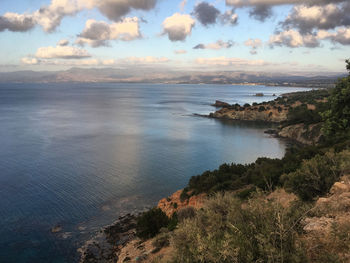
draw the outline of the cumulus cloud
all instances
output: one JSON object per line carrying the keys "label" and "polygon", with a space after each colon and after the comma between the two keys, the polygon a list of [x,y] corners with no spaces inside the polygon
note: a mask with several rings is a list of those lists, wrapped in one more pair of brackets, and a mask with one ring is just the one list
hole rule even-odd
{"label": "cumulus cloud", "polygon": [[35,58],[25,57],[21,59],[21,61],[23,64],[30,65],[35,65],[39,64],[39,60]]}
{"label": "cumulus cloud", "polygon": [[226,49],[231,48],[234,44],[234,42],[233,41],[229,41],[225,42],[221,40],[218,40],[217,42],[204,45],[205,44],[199,44],[192,48],[195,49],[211,49],[215,50]]}
{"label": "cumulus cloud", "polygon": [[249,11],[249,15],[254,18],[258,20],[263,22],[268,18],[270,18],[273,14],[272,9],[270,6],[266,5],[258,5],[254,7]]}
{"label": "cumulus cloud", "polygon": [[103,14],[113,21],[118,21],[124,16],[129,13],[132,9],[145,10],[150,10],[154,8],[157,2],[157,0],[102,0],[104,1],[98,0],[93,0],[94,3],[100,11]]}
{"label": "cumulus cloud", "polygon": [[69,45],[69,41],[65,39],[60,40],[57,44],[57,46],[65,46]]}
{"label": "cumulus cloud", "polygon": [[348,0],[226,0],[226,4],[231,6],[240,7],[253,6],[257,6],[261,5],[264,6],[269,5],[267,6],[284,5],[302,4],[315,5],[320,5],[332,3],[337,3],[346,1]]}
{"label": "cumulus cloud", "polygon": [[48,47],[42,47],[38,49],[35,56],[38,58],[45,59],[61,58],[62,59],[82,59],[87,58],[92,56],[86,51],[86,50],[75,47],[67,46],[58,46],[54,47],[50,46]]}
{"label": "cumulus cloud", "polygon": [[338,5],[334,4],[329,4],[322,6],[311,6],[301,5],[295,6],[284,22],[281,23],[284,28],[297,28],[302,34],[311,33],[315,29],[325,29],[323,30],[333,29],[339,26],[346,26],[350,25],[350,2],[346,2],[346,3]]}
{"label": "cumulus cloud", "polygon": [[250,9],[249,13],[251,17],[253,17],[258,20],[263,21],[272,16],[272,7],[280,5],[301,5],[309,7],[316,6],[322,6],[330,4],[347,3],[349,0],[226,0],[226,4],[229,6],[233,6],[237,8],[249,7]]}
{"label": "cumulus cloud", "polygon": [[2,16],[0,16],[0,32],[7,30],[15,32],[24,32],[29,30],[35,27],[36,23],[34,19],[31,15],[26,14],[6,13]]}
{"label": "cumulus cloud", "polygon": [[259,66],[264,65],[267,63],[265,61],[261,60],[248,60],[237,58],[219,57],[216,57],[212,58],[197,58],[194,62],[200,65],[206,65],[225,66]]}
{"label": "cumulus cloud", "polygon": [[228,10],[220,16],[221,23],[223,24],[236,25],[238,22],[238,15],[236,14],[234,9],[230,9],[232,10]]}
{"label": "cumulus cloud", "polygon": [[169,40],[174,41],[183,41],[187,38],[186,37],[190,35],[192,31],[192,29],[195,25],[195,21],[190,15],[175,13],[175,14],[165,19],[163,23],[163,35],[168,35]]}
{"label": "cumulus cloud", "polygon": [[140,20],[136,17],[132,18],[125,18],[119,22],[110,24],[102,21],[88,20],[82,33],[78,37],[76,43],[83,45],[88,44],[93,47],[106,46],[110,40],[116,40],[129,41],[134,40],[141,37],[139,25]]}
{"label": "cumulus cloud", "polygon": [[327,32],[329,31],[320,30],[317,35],[319,39],[328,39],[332,41],[334,43],[338,43],[344,45],[350,45],[350,28],[349,28],[341,27],[343,28],[339,28],[334,32]]}
{"label": "cumulus cloud", "polygon": [[262,46],[262,41],[259,39],[248,39],[245,43],[244,42],[245,46],[251,47],[251,49],[250,53],[253,55],[257,54],[257,49]]}
{"label": "cumulus cloud", "polygon": [[175,50],[174,53],[178,55],[182,54],[186,54],[188,52],[185,50]]}
{"label": "cumulus cloud", "polygon": [[195,6],[193,14],[197,18],[200,23],[206,26],[213,24],[215,24],[217,19],[219,16],[221,12],[216,8],[212,5],[206,2],[201,2]]}
{"label": "cumulus cloud", "polygon": [[299,31],[294,30],[289,30],[283,31],[275,34],[270,37],[269,43],[271,47],[276,46],[286,46],[292,48],[303,47],[307,47],[312,48],[317,47],[320,45],[319,40],[320,39],[317,35],[311,34],[303,35],[298,32]]}
{"label": "cumulus cloud", "polygon": [[39,24],[45,32],[53,32],[61,23],[62,19],[66,16],[72,16],[85,9],[97,8],[101,13],[110,19],[117,22],[134,9],[143,10],[149,10],[154,8],[158,0],[81,0],[52,0],[50,4],[46,6],[43,6],[38,10],[32,13],[28,14],[7,13],[0,17],[0,32],[6,30],[17,32],[24,32],[29,30]]}

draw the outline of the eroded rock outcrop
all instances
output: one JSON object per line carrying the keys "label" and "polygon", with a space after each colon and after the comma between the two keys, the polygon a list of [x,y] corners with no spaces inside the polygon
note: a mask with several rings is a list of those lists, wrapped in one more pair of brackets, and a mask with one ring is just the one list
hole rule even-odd
{"label": "eroded rock outcrop", "polygon": [[350,175],[342,177],[340,182],[336,182],[331,189],[328,197],[319,198],[311,213],[313,216],[307,218],[303,221],[304,225],[303,228],[306,233],[302,238],[305,242],[308,256],[312,263],[317,261],[322,254],[324,258],[331,257],[337,260],[331,262],[350,262]]}
{"label": "eroded rock outcrop", "polygon": [[187,207],[193,207],[197,209],[201,208],[203,205],[206,199],[206,194],[201,194],[189,197],[189,198],[185,200],[181,200],[181,194],[183,190],[178,190],[173,194],[169,197],[161,199],[158,203],[157,207],[159,208],[170,217],[171,217],[174,212],[176,212],[181,209]]}
{"label": "eroded rock outcrop", "polygon": [[239,107],[226,107],[219,110],[215,112],[210,114],[209,117],[218,118],[237,120],[250,121],[256,121],[273,122],[278,123],[287,120],[288,108],[281,105],[267,106],[263,106],[259,106]]}
{"label": "eroded rock outcrop", "polygon": [[297,124],[288,126],[283,128],[278,132],[278,136],[294,140],[300,143],[310,145],[319,143],[323,138],[322,131],[321,133],[322,123],[313,124],[309,125],[304,124],[300,123],[302,124]]}

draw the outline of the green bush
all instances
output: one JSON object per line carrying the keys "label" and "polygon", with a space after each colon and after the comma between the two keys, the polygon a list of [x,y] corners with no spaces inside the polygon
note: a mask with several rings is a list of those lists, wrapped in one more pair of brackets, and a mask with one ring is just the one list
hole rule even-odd
{"label": "green bush", "polygon": [[174,262],[203,262],[210,263],[215,262],[219,263],[238,262],[242,263],[259,262],[305,262],[304,250],[296,240],[299,228],[299,223],[301,218],[298,213],[292,213],[295,209],[304,213],[303,207],[297,207],[285,208],[277,203],[271,202],[266,202],[266,198],[261,195],[257,195],[244,204],[230,194],[226,193],[225,195],[217,195],[207,203],[206,207],[198,212],[195,218],[183,221],[174,233],[173,241],[175,249],[175,256]]}
{"label": "green bush", "polygon": [[315,199],[316,197],[324,195],[328,193],[331,187],[344,173],[350,166],[350,154],[348,150],[337,154],[331,151],[323,155],[317,155],[313,158],[309,160],[305,160],[297,171],[282,176],[282,180],[286,189],[295,193],[303,200],[308,201]]}
{"label": "green bush", "polygon": [[258,109],[259,112],[261,112],[266,110],[264,106],[260,106]]}
{"label": "green bush", "polygon": [[137,227],[136,225],[137,236],[145,239],[154,237],[155,235],[159,233],[159,230],[163,227],[167,227],[170,221],[170,220],[167,216],[161,209],[157,208],[152,208],[152,209],[148,211],[141,214],[137,219]]}

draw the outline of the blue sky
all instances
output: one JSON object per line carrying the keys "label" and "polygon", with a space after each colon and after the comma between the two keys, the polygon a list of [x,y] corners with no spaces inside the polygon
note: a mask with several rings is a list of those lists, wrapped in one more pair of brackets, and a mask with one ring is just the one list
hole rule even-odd
{"label": "blue sky", "polygon": [[297,72],[307,71],[314,72],[344,72],[344,59],[350,57],[350,5],[348,0],[258,0],[218,0],[210,1],[188,0],[98,0],[2,0],[0,7],[0,71],[29,70],[59,70],[74,67],[132,67],[136,64],[159,68],[171,68],[184,70],[241,70]]}

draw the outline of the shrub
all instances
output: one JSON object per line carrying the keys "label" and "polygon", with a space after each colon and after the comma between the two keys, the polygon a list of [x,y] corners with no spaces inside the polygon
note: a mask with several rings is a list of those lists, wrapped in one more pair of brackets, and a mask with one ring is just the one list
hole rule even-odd
{"label": "shrub", "polygon": [[[246,263],[251,262],[305,262],[304,252],[296,240],[300,216],[296,217],[291,208],[285,208],[277,203],[271,202],[266,202],[266,198],[260,194],[246,202],[242,207],[242,202],[235,198],[230,194],[226,193],[225,195],[216,195],[213,199],[209,200],[205,208],[199,211],[193,219],[186,220],[180,224],[178,229],[174,233],[173,241],[175,249],[175,262],[204,262],[208,263],[215,262],[221,263],[232,262]],[[297,208],[299,211],[303,208]]]}
{"label": "shrub", "polygon": [[167,227],[170,221],[166,214],[160,209],[158,208],[152,208],[152,209],[148,211],[141,214],[137,219],[137,227],[136,225],[137,236],[138,236],[145,239],[154,237],[155,235],[159,233],[159,230],[163,227]]}
{"label": "shrub", "polygon": [[178,221],[181,222],[182,222],[186,219],[188,219],[193,218],[196,214],[196,210],[192,207],[185,207],[181,209],[177,212]]}
{"label": "shrub", "polygon": [[178,213],[174,212],[168,223],[167,227],[169,231],[172,231],[176,229],[178,223],[178,219],[177,214]]}
{"label": "shrub", "polygon": [[295,193],[303,200],[308,201],[315,199],[316,197],[324,195],[329,192],[331,187],[342,175],[344,170],[349,169],[350,157],[349,151],[345,151],[336,155],[332,150],[324,155],[317,155],[313,158],[309,160],[305,160],[302,164],[301,168],[294,172],[282,176],[282,180],[286,189]]}
{"label": "shrub", "polygon": [[261,112],[266,110],[264,106],[260,106],[258,109],[259,112]]}
{"label": "shrub", "polygon": [[152,243],[152,244],[155,249],[151,252],[155,253],[157,252],[164,247],[166,247],[170,245],[170,236],[167,230],[168,229],[161,229],[160,234],[157,235]]}

